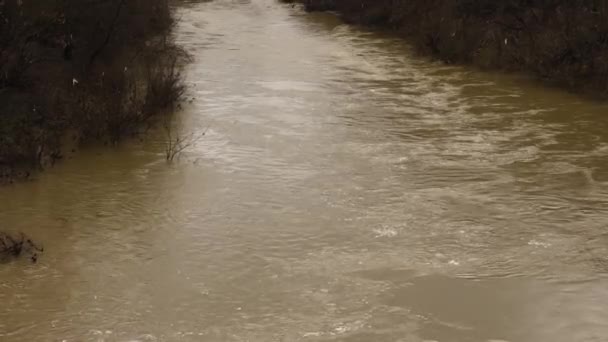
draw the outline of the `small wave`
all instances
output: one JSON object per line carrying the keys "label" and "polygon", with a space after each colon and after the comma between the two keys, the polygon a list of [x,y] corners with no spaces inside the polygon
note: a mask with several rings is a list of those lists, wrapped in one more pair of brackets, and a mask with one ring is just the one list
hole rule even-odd
{"label": "small wave", "polygon": [[382,227],[373,230],[374,233],[376,238],[385,237],[394,237],[398,235],[398,230],[392,227]]}
{"label": "small wave", "polygon": [[528,243],[528,245],[538,247],[547,248],[551,246],[551,244],[547,242],[544,242],[536,240],[530,240]]}

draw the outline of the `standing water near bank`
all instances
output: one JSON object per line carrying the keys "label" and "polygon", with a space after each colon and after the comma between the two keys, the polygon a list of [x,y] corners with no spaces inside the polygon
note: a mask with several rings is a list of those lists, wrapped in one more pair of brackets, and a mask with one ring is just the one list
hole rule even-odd
{"label": "standing water near bank", "polygon": [[168,166],[164,159],[164,133],[154,131],[146,141],[125,143],[114,150],[91,149],[41,175],[37,181],[1,189],[0,223],[7,228],[20,230],[44,244],[45,252],[37,264],[13,263],[0,266],[0,341],[467,341],[602,341],[607,335],[608,266],[608,161],[607,106],[541,87],[521,77],[479,73],[466,68],[446,66],[417,57],[398,39],[344,25],[330,15],[309,15],[271,0],[236,1],[219,0],[212,2],[188,2],[179,7],[176,40],[187,48],[194,61],[185,71],[191,103],[185,103],[179,116],[184,134],[208,130],[205,139]]}

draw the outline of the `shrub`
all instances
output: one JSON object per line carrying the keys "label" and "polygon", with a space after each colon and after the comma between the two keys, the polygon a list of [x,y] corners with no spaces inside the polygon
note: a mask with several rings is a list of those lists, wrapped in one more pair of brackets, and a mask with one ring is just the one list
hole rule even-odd
{"label": "shrub", "polygon": [[608,14],[608,0],[558,0],[550,1],[528,0],[507,0],[503,1],[487,0],[299,0],[308,10],[336,10],[347,20],[363,24],[387,26],[395,29],[408,38],[422,51],[428,52],[450,63],[473,63],[480,66],[533,72],[540,77],[573,88],[581,89],[606,97],[608,93]]}
{"label": "shrub", "polygon": [[0,101],[3,105],[0,109],[0,174],[7,175],[20,166],[41,167],[61,157],[61,144],[69,130],[80,142],[99,140],[115,143],[123,136],[134,132],[152,116],[175,103],[184,92],[178,68],[186,55],[168,39],[173,24],[168,0],[1,0],[0,5]]}
{"label": "shrub", "polygon": [[15,259],[21,256],[26,255],[34,264],[38,261],[39,253],[43,252],[43,248],[38,246],[30,239],[22,233],[15,236],[0,232],[0,263],[4,263]]}

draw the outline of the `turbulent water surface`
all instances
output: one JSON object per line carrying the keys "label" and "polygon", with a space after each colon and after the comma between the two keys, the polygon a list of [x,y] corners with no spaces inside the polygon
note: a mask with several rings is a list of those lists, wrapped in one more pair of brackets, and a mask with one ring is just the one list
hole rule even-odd
{"label": "turbulent water surface", "polygon": [[189,97],[178,115],[181,134],[208,133],[171,165],[165,162],[163,129],[113,149],[88,149],[39,176],[37,181],[3,188],[0,192],[0,228],[26,232],[46,248],[37,265],[22,261],[0,265],[0,341],[293,341],[588,342],[608,339],[608,106],[539,86],[521,77],[482,73],[468,68],[447,66],[416,56],[406,44],[393,37],[344,25],[329,14],[309,14],[272,0],[214,0],[179,4],[176,38],[194,56],[185,71]]}

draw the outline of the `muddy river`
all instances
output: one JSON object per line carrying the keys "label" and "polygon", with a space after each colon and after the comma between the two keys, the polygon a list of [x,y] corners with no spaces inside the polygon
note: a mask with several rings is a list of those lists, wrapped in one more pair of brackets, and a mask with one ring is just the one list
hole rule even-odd
{"label": "muddy river", "polygon": [[29,182],[0,189],[0,224],[4,230],[26,232],[46,247],[37,265],[22,261],[0,265],[0,341],[213,341],[588,342],[608,339],[608,106],[540,85],[521,76],[482,72],[467,67],[447,66],[416,55],[406,43],[390,35],[350,26],[327,14],[310,14],[272,0],[218,0],[211,2],[186,2],[179,6],[176,39],[194,56],[184,73],[188,87],[187,98],[176,118],[180,134],[208,133],[170,164],[164,158],[165,139],[162,128],[113,148],[87,148]]}

